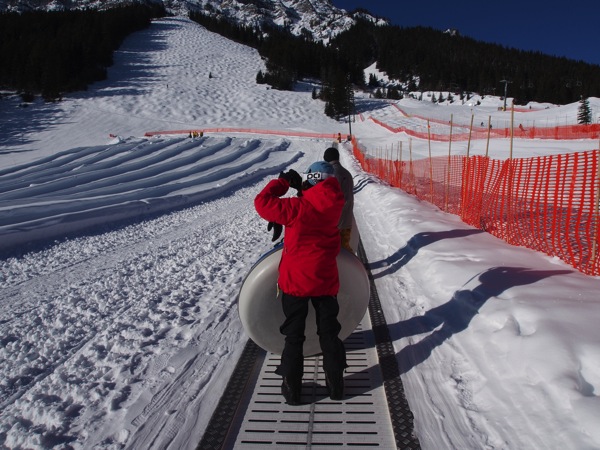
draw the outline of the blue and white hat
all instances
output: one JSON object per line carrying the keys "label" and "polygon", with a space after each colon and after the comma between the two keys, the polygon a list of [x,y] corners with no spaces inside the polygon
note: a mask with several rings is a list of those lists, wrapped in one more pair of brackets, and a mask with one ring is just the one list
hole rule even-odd
{"label": "blue and white hat", "polygon": [[329,163],[324,161],[317,161],[309,166],[308,170],[303,174],[303,181],[308,181],[311,185],[315,185],[319,182],[327,178],[334,176],[334,170],[333,166]]}

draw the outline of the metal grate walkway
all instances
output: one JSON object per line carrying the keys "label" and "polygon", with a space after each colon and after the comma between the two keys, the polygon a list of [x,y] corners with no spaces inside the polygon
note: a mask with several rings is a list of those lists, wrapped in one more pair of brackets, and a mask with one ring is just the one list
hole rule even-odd
{"label": "metal grate walkway", "polygon": [[383,386],[368,315],[367,314],[356,331],[345,340],[348,364],[345,374],[345,401],[333,401],[328,398],[320,356],[305,358],[305,371],[302,390],[302,406],[287,406],[281,394],[281,377],[273,373],[279,362],[279,355],[270,354],[266,355],[247,409],[239,412],[245,416],[236,420],[241,425],[228,437],[224,448],[243,449],[275,448],[290,449],[318,449],[335,447],[376,447],[388,449],[396,447]]}
{"label": "metal grate walkway", "polygon": [[[273,373],[281,357],[266,352],[249,340],[199,445],[196,450],[293,449],[322,449],[336,447],[398,449],[416,450],[421,448],[414,434],[413,416],[405,397],[395,354],[372,275],[369,273],[371,296],[367,313],[353,334],[345,340],[348,364],[345,374],[345,397],[343,401],[331,401],[327,394],[320,356],[305,358],[301,406],[287,406],[281,394],[281,377]],[[361,242],[358,255],[367,268],[368,262]]]}

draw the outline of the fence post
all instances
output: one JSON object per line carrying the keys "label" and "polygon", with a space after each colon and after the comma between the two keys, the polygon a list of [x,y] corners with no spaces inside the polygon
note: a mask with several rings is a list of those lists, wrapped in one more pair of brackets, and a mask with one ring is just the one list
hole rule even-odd
{"label": "fence post", "polygon": [[450,123],[449,147],[448,154],[447,169],[447,173],[445,191],[445,207],[444,209],[447,213],[448,209],[449,186],[450,182],[450,173],[451,151],[452,136],[453,126],[453,114],[451,114]]}
{"label": "fence post", "polygon": [[385,166],[384,164],[385,170],[385,179],[387,182],[391,182],[391,172],[390,168],[391,160],[390,156],[392,151],[393,151],[393,142],[391,145],[391,150],[388,151],[388,147],[386,143],[385,156]]}
{"label": "fence post", "polygon": [[404,189],[403,182],[403,175],[404,169],[403,171],[402,156],[402,146],[403,142],[401,141],[400,140],[399,147],[399,155],[400,161],[399,165],[400,169],[400,186],[403,190]]}
{"label": "fence post", "polygon": [[468,143],[467,148],[467,158],[469,157],[472,134],[473,124],[474,119],[474,115],[472,113],[471,118],[471,120],[470,125]]}
{"label": "fence post", "polygon": [[514,101],[511,106],[511,112],[510,133],[510,158],[512,161],[513,149],[514,129]]}
{"label": "fence post", "polygon": [[508,175],[507,186],[508,190],[507,195],[507,229],[508,231],[507,236],[509,240],[509,243],[513,244],[514,240],[512,234],[513,228],[513,219],[512,215],[513,211],[512,205],[513,195],[513,149],[514,127],[514,101],[511,106],[510,136],[510,148],[508,164]]}
{"label": "fence post", "polygon": [[464,168],[462,171],[463,176],[461,180],[461,188],[460,211],[461,220],[465,221],[465,209],[467,205],[467,198],[469,195],[468,191],[470,186],[470,168],[469,164],[471,139],[474,119],[474,115],[472,113],[471,118],[466,156]]}
{"label": "fence post", "polygon": [[431,202],[433,205],[433,180],[432,165],[431,144],[431,140],[430,123],[428,118],[427,123],[428,137],[429,159],[429,164],[430,186],[430,192]]}
{"label": "fence post", "polygon": [[398,141],[398,148],[394,155],[395,159],[395,169],[396,167],[395,176],[395,182],[397,186],[401,186],[401,164],[399,160],[399,155],[400,151],[401,141]]}
{"label": "fence post", "polygon": [[[599,149],[597,155],[597,171],[596,175],[597,181],[596,197],[596,201],[594,215],[596,219],[596,227],[593,239],[592,248],[592,270],[594,270],[595,263],[597,254],[598,243],[600,236],[600,217],[599,213],[600,207],[600,139],[599,142]],[[593,273],[594,275],[598,275],[598,273]]]}
{"label": "fence post", "polygon": [[488,128],[487,139],[485,156],[488,157],[489,147],[490,138],[491,130],[491,116],[492,115],[488,116]]}
{"label": "fence post", "polygon": [[412,138],[409,138],[409,182],[413,187],[414,196],[415,195],[417,195],[415,179],[413,170],[412,149]]}

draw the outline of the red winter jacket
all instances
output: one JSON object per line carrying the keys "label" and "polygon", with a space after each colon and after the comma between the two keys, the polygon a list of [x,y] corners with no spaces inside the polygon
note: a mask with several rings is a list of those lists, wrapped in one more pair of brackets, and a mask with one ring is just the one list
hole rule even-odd
{"label": "red winter jacket", "polygon": [[314,296],[337,295],[339,290],[339,279],[336,259],[340,249],[340,236],[337,226],[344,203],[344,197],[336,177],[331,177],[304,191],[302,197],[281,198],[289,189],[289,183],[283,179],[271,180],[255,199],[255,207],[259,215],[268,221],[272,221],[285,226],[283,251],[279,267],[278,285],[283,292],[296,296]]}

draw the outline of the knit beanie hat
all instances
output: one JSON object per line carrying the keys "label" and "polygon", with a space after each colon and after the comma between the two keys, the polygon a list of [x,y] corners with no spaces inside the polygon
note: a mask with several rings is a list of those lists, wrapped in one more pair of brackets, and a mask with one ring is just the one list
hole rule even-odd
{"label": "knit beanie hat", "polygon": [[323,161],[319,161],[310,165],[307,171],[303,175],[303,180],[308,181],[311,185],[315,185],[319,182],[334,175],[334,170],[332,165],[327,162]]}
{"label": "knit beanie hat", "polygon": [[333,147],[332,147],[325,149],[324,155],[324,159],[326,162],[330,162],[339,160],[339,153],[337,149]]}

